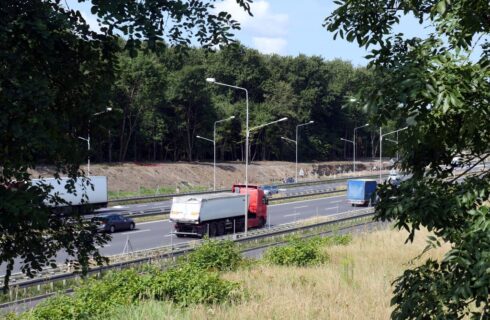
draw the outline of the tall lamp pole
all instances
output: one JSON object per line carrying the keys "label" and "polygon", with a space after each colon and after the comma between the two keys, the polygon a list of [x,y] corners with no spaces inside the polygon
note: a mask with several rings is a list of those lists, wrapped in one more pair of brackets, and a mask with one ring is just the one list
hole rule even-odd
{"label": "tall lamp pole", "polygon": [[196,138],[202,139],[213,143],[213,191],[216,191],[216,127],[217,123],[220,123],[226,121],[231,120],[235,118],[235,116],[231,116],[231,117],[225,119],[219,120],[214,122],[213,139],[213,140],[197,135]]}
{"label": "tall lamp pole", "polygon": [[305,126],[308,125],[312,124],[315,122],[312,120],[306,123],[297,125],[296,128],[296,167],[295,181],[297,184],[298,180],[298,131],[299,127]]}
{"label": "tall lamp pole", "polygon": [[[354,150],[355,148],[355,141],[342,138],[340,138],[340,140],[354,144],[353,145]],[[353,170],[355,170],[355,156],[353,159]]]}
{"label": "tall lamp pole", "polygon": [[[91,143],[90,132],[90,128],[91,120],[89,117],[88,123],[88,127],[87,138],[81,137],[79,136],[78,138],[87,142],[88,157],[87,158],[87,176],[90,176],[90,154],[91,146],[90,141]],[[100,115],[104,113],[112,111],[112,108],[108,107],[107,106],[106,110],[92,114],[90,117],[92,117]]]}
{"label": "tall lamp pole", "polygon": [[406,127],[396,130],[383,134],[382,133],[382,129],[380,126],[380,167],[379,172],[380,182],[382,179],[381,175],[382,165],[382,145],[383,137],[389,135],[396,133],[398,134],[398,132],[408,129],[408,127]]}
{"label": "tall lamp pole", "polygon": [[356,170],[356,130],[362,128],[369,126],[369,124],[367,124],[357,127],[354,128],[353,143],[353,171],[355,174]]}
{"label": "tall lamp pole", "polygon": [[244,218],[245,218],[244,226],[245,234],[247,234],[248,228],[248,170],[248,161],[249,129],[248,131],[249,123],[249,107],[248,90],[242,87],[226,84],[219,82],[217,82],[215,78],[206,78],[207,82],[223,86],[245,91],[246,99],[246,137],[245,156],[246,160],[245,169],[245,186],[246,190],[245,195]]}

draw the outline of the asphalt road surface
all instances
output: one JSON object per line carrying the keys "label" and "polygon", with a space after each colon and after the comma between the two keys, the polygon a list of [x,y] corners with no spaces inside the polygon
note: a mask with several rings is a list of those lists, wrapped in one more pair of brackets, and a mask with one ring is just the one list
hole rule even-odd
{"label": "asphalt road surface", "polygon": [[[171,234],[173,230],[173,224],[168,219],[150,222],[137,223],[135,230],[114,233],[110,242],[100,249],[102,254],[108,256],[120,254],[124,252],[125,248],[134,251],[153,248],[190,241],[195,241],[195,238],[179,238]],[[325,198],[300,201],[268,206],[268,223],[266,227],[289,223],[318,216],[327,216],[352,210],[353,209],[346,199],[344,195]],[[61,252],[57,257],[57,262],[64,262],[67,257],[66,253]],[[13,273],[20,272],[20,260],[17,260]],[[5,275],[5,265],[0,266],[0,275]]]}

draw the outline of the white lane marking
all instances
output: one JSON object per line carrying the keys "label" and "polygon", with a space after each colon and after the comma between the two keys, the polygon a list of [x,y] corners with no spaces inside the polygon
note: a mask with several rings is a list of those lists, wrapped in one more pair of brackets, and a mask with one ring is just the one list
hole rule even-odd
{"label": "white lane marking", "polygon": [[169,220],[170,219],[166,219],[164,220],[158,220],[146,222],[141,222],[137,223],[138,227],[140,225],[150,224],[153,223],[164,222],[168,222]]}
{"label": "white lane marking", "polygon": [[149,229],[145,229],[143,230],[139,230],[127,232],[121,233],[119,234],[126,235],[130,235],[138,233],[147,232],[152,230]]}
{"label": "white lane marking", "polygon": [[123,208],[127,208],[127,206],[119,205],[114,206],[109,208],[119,209]]}
{"label": "white lane marking", "polygon": [[107,248],[112,246],[109,244],[105,244],[107,245],[99,246],[95,246],[96,249]]}
{"label": "white lane marking", "polygon": [[329,208],[324,208],[324,210],[338,209],[338,207],[327,207]]}
{"label": "white lane marking", "polygon": [[294,209],[307,208],[308,206],[309,205],[306,205],[302,206],[294,207]]}
{"label": "white lane marking", "polygon": [[338,201],[333,201],[329,203],[335,204],[336,203],[340,203],[344,201],[341,200],[336,200]]}
{"label": "white lane marking", "polygon": [[291,214],[285,215],[282,217],[288,217],[300,215],[300,213],[294,213],[296,214]]}
{"label": "white lane marking", "polygon": [[267,206],[269,207],[273,207],[287,205],[295,204],[300,203],[310,202],[323,200],[336,198],[345,197],[345,195],[338,195],[340,196],[335,196],[322,198],[312,199],[299,201],[295,201],[278,204],[272,205]]}

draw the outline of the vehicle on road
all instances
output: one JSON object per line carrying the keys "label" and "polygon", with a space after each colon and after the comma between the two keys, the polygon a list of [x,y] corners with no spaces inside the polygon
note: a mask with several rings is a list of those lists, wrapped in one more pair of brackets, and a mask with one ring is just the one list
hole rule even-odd
{"label": "vehicle on road", "polygon": [[[63,211],[69,211],[75,209],[79,209],[83,206],[88,205],[94,209],[96,208],[107,207],[108,200],[107,183],[107,176],[91,176],[87,178],[77,178],[72,185],[73,189],[72,192],[68,192],[68,188],[70,188],[71,178],[66,177],[62,177],[59,179],[52,178],[36,179],[32,179],[31,184],[34,186],[46,186],[51,188],[48,197],[45,201],[46,205],[56,208]],[[57,203],[53,201],[55,195],[65,202]]]}
{"label": "vehicle on road", "polygon": [[264,193],[267,197],[271,197],[272,195],[280,193],[279,192],[279,190],[277,186],[273,185],[266,185],[258,187],[265,192]]}
{"label": "vehicle on road", "polygon": [[90,219],[96,225],[98,232],[106,232],[113,233],[117,231],[130,230],[135,230],[135,222],[130,218],[125,217],[119,214],[108,214],[104,215],[99,215]]}
{"label": "vehicle on road", "polygon": [[375,200],[375,193],[377,185],[376,180],[368,179],[351,179],[347,181],[347,198],[348,202],[350,202],[352,206],[361,205],[365,206],[370,204],[374,204]]}
{"label": "vehicle on road", "polygon": [[451,165],[455,167],[462,167],[463,165],[463,158],[459,156],[454,156],[456,157],[453,157],[451,161]]}
{"label": "vehicle on road", "polygon": [[287,184],[291,184],[296,182],[294,178],[292,177],[288,177],[283,179],[283,183]]}
{"label": "vehicle on road", "polygon": [[220,236],[228,233],[243,232],[245,224],[244,214],[245,200],[245,194],[248,193],[248,228],[262,227],[266,224],[267,218],[267,208],[268,200],[263,191],[258,186],[250,185],[246,189],[245,185],[234,185],[231,193],[225,193],[183,196],[173,198],[170,216],[170,221],[174,222],[175,234],[179,237],[188,235],[202,237],[206,235],[210,237]]}
{"label": "vehicle on road", "polygon": [[390,173],[387,179],[387,181],[391,184],[395,186],[399,186],[401,182],[401,177],[397,170],[392,169],[391,171],[390,169]]}

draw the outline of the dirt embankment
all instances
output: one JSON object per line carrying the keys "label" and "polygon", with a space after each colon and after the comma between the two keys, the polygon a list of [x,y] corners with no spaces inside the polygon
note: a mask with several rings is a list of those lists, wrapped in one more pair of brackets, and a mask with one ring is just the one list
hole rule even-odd
{"label": "dirt embankment", "polygon": [[[103,164],[92,164],[90,168],[91,175],[100,175],[108,177],[109,191],[136,191],[140,188],[146,188],[153,189],[167,187],[177,188],[183,186],[200,186],[212,188],[213,184],[213,163],[204,162],[192,163],[180,162],[176,163],[125,163]],[[249,163],[249,183],[255,184],[276,183],[280,182],[287,177],[295,177],[295,162],[264,161]],[[330,176],[346,173],[352,171],[352,162],[330,162],[302,163],[298,164],[298,170],[303,171],[303,177],[298,180],[307,180],[324,179]],[[216,164],[217,189],[228,188],[234,183],[244,183],[245,167],[242,162],[226,162]],[[377,162],[359,162],[356,167],[358,172],[362,171],[366,174],[370,171],[376,169]],[[34,179],[39,176],[50,177],[52,172],[49,167],[40,166],[32,173]],[[86,169],[83,165],[81,169]]]}

